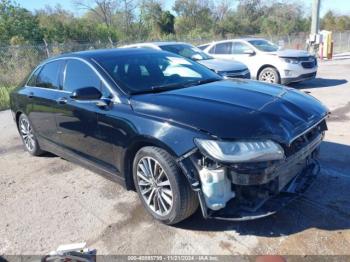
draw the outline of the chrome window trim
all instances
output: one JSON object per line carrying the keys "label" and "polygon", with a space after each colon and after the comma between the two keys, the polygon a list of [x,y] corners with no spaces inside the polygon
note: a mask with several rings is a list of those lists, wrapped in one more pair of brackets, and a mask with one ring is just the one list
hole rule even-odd
{"label": "chrome window trim", "polygon": [[32,88],[40,89],[45,90],[56,91],[58,92],[71,94],[71,92],[59,89],[47,88],[39,87],[35,86],[31,86],[25,85],[25,87]]}
{"label": "chrome window trim", "polygon": [[[35,68],[30,76],[27,81],[25,85],[27,88],[27,84],[29,80],[39,67],[45,66],[47,64],[51,62],[62,60],[66,60],[73,59],[78,60],[84,63],[89,66],[98,77],[103,83],[111,93],[114,97],[112,99],[113,103],[121,103],[121,100],[117,93],[114,90],[109,84],[96,69],[92,64],[84,59],[78,57],[68,56],[66,57],[61,57],[53,59],[50,60],[39,65]],[[70,94],[71,92],[61,89],[51,89],[38,87],[28,86],[28,87],[48,90],[52,90]],[[66,68],[66,66],[63,71],[63,83],[65,79]]]}

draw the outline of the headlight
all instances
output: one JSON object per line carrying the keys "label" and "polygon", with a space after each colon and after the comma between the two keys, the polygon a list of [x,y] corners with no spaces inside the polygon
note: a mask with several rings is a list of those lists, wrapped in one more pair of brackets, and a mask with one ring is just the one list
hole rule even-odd
{"label": "headlight", "polygon": [[201,151],[203,153],[219,161],[228,162],[256,162],[285,159],[283,158],[285,157],[283,148],[278,144],[270,140],[258,141],[242,141],[230,142],[211,140],[199,139],[195,139],[195,142]]}
{"label": "headlight", "polygon": [[299,60],[298,59],[290,58],[283,58],[283,59],[286,63],[297,64],[299,63]]}

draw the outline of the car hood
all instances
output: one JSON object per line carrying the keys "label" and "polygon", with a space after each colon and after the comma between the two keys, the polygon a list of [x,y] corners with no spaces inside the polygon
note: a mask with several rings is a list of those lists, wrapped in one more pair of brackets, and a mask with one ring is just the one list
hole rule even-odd
{"label": "car hood", "polygon": [[200,130],[220,139],[250,139],[259,138],[272,139],[281,143],[289,144],[294,138],[310,127],[318,122],[328,114],[328,110],[317,100],[311,96],[293,89],[277,85],[265,84],[254,80],[225,80],[197,86],[153,94],[136,95],[131,98],[131,105],[134,111],[138,113],[162,119],[163,121],[174,122]]}
{"label": "car hood", "polygon": [[302,50],[290,49],[283,49],[272,53],[270,53],[276,55],[280,57],[307,57],[312,55],[306,51]]}
{"label": "car hood", "polygon": [[207,67],[208,68],[217,72],[222,72],[233,71],[244,70],[248,68],[243,64],[239,62],[235,61],[224,60],[220,59],[208,59],[206,60],[202,60],[196,61],[199,63]]}

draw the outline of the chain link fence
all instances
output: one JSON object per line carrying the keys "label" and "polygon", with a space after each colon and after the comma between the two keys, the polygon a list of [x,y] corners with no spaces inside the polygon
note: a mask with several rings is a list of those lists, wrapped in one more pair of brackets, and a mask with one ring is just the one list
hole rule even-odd
{"label": "chain link fence", "polygon": [[[130,43],[122,42],[113,44],[109,43],[74,43],[56,44],[44,45],[46,44],[31,46],[32,45],[14,46],[4,46],[0,47],[0,87],[9,86],[15,86],[21,83],[37,64],[43,60],[60,54],[78,51],[87,50],[106,48],[113,48]],[[294,35],[284,36],[268,36],[258,35],[257,37],[266,38],[287,48],[306,49],[306,40],[308,37],[308,33],[299,33]],[[334,47],[334,53],[350,51],[350,31],[333,33]],[[221,40],[220,38],[204,39],[197,38],[199,39],[174,39],[172,40],[188,42],[197,45],[207,43],[216,40]],[[226,38],[238,38],[229,36]]]}

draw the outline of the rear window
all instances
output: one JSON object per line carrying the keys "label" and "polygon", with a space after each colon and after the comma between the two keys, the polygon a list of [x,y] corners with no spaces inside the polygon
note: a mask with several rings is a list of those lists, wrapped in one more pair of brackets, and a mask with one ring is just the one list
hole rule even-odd
{"label": "rear window", "polygon": [[225,43],[219,43],[215,45],[211,48],[210,53],[217,54],[231,54],[232,52],[232,42],[227,42]]}
{"label": "rear window", "polygon": [[36,85],[34,86],[45,88],[54,89],[58,89],[59,87],[59,74],[62,61],[53,61],[55,62],[50,62],[44,65],[42,69],[38,75],[36,79]]}
{"label": "rear window", "polygon": [[35,87],[36,85],[36,80],[39,73],[42,68],[40,67],[36,69],[27,82],[27,84],[25,85]]}

